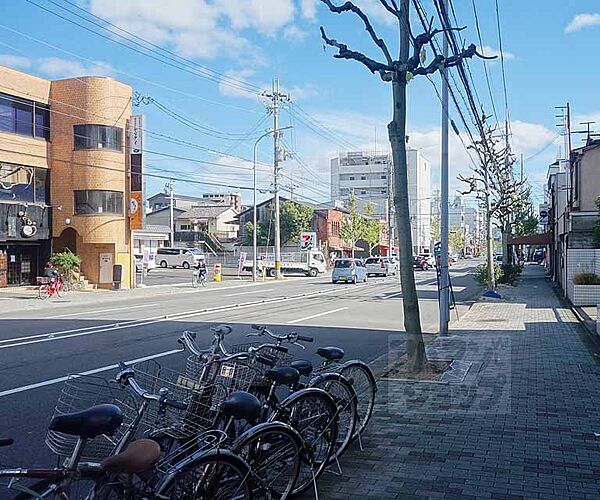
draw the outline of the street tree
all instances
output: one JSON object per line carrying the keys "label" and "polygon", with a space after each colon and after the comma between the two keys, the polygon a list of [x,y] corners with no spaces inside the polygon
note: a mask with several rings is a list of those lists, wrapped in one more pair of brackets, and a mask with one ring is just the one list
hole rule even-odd
{"label": "street tree", "polygon": [[[430,29],[414,37],[411,34],[409,11],[410,0],[378,0],[381,4],[396,21],[399,32],[399,52],[397,57],[393,57],[386,42],[378,36],[368,16],[353,2],[347,1],[341,5],[334,4],[332,0],[320,0],[335,14],[352,13],[361,20],[371,40],[384,57],[383,63],[351,48],[346,44],[327,36],[325,29],[320,26],[321,36],[325,44],[338,50],[333,58],[353,60],[363,64],[370,72],[379,76],[382,81],[391,83],[393,103],[393,119],[388,125],[388,134],[393,156],[394,201],[399,250],[401,286],[403,297],[404,324],[407,335],[407,346],[408,368],[418,372],[427,366],[427,361],[421,328],[419,307],[412,261],[412,241],[409,208],[406,145],[406,90],[408,82],[415,76],[430,76],[442,69],[459,65],[463,59],[472,57],[477,53],[475,44],[447,58],[442,55],[437,55],[426,65],[425,46],[431,43],[435,36],[449,30],[460,30],[460,28]],[[409,37],[412,37],[413,51],[410,55]]]}
{"label": "street tree", "polygon": [[369,255],[372,256],[374,247],[380,244],[381,230],[381,223],[378,219],[374,217],[375,205],[371,202],[365,206],[365,217],[363,225],[363,230],[362,239],[369,245]]}
{"label": "street tree", "polygon": [[464,232],[458,225],[454,225],[449,231],[448,244],[451,253],[463,252],[465,243]]}
{"label": "street tree", "polygon": [[288,200],[282,204],[281,209],[280,221],[281,229],[281,237],[283,242],[298,242],[300,238],[300,233],[311,230],[312,221],[314,213],[314,209],[310,206],[294,202]]}
{"label": "street tree", "polygon": [[364,233],[364,219],[358,210],[356,197],[353,189],[350,193],[348,206],[349,214],[344,219],[341,226],[341,237],[344,242],[351,247],[352,257],[354,257],[356,244],[358,240],[362,238]]}
{"label": "street tree", "polygon": [[[266,246],[273,245],[273,234],[270,234],[269,229],[266,225],[260,222],[257,222],[257,246]],[[253,244],[253,222],[247,222],[245,226],[244,237],[242,243],[243,245],[247,245],[249,246]]]}
{"label": "street tree", "polygon": [[431,239],[436,243],[441,240],[441,225],[440,216],[437,214],[433,214],[431,217],[431,225],[430,229],[431,233]]}
{"label": "street tree", "polygon": [[[525,179],[521,180],[514,179],[513,170],[514,159],[509,149],[498,136],[496,128],[487,124],[487,117],[483,114],[481,120],[483,124],[483,131],[482,138],[468,146],[476,152],[480,162],[472,168],[472,175],[468,177],[459,174],[459,180],[468,184],[469,190],[461,194],[475,194],[485,214],[486,222],[486,239],[488,286],[490,290],[494,290],[496,285],[493,256],[494,243],[492,229],[494,223],[506,231],[511,215],[522,208],[529,196],[529,191]],[[503,252],[507,253],[508,239],[503,237]]]}

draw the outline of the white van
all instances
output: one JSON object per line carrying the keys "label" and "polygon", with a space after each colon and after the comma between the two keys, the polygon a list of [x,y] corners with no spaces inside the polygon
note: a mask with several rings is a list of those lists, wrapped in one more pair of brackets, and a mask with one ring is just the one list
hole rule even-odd
{"label": "white van", "polygon": [[173,267],[183,267],[184,269],[188,269],[193,266],[198,261],[204,259],[204,255],[197,249],[175,248],[163,247],[157,249],[156,256],[156,264],[162,268]]}

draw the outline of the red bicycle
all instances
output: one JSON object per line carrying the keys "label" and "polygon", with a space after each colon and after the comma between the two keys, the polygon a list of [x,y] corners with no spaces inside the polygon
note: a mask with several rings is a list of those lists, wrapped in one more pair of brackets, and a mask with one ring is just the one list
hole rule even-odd
{"label": "red bicycle", "polygon": [[64,284],[62,278],[60,276],[51,279],[47,278],[38,279],[41,281],[46,280],[47,282],[41,284],[38,290],[38,295],[41,300],[47,299],[53,296],[61,297],[61,293],[64,289]]}

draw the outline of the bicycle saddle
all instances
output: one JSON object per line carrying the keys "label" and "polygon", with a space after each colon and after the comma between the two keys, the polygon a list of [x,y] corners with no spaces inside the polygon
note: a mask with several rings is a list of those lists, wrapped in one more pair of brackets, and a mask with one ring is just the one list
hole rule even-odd
{"label": "bicycle saddle", "polygon": [[123,420],[123,414],[121,410],[118,406],[111,404],[100,404],[78,412],[61,415],[53,417],[48,428],[50,430],[89,439],[104,434],[113,434],[119,427]]}
{"label": "bicycle saddle", "polygon": [[317,354],[323,358],[329,361],[333,361],[342,359],[344,357],[345,353],[343,349],[333,346],[330,346],[317,349]]}
{"label": "bicycle saddle", "polygon": [[229,335],[227,334],[231,333],[232,329],[229,325],[222,324],[215,327],[211,327],[210,329],[213,333],[220,334],[224,336]]}
{"label": "bicycle saddle", "polygon": [[158,459],[161,453],[161,449],[157,442],[149,439],[140,439],[133,442],[121,453],[108,457],[101,461],[101,466],[104,471],[112,473],[120,473],[133,474],[142,472],[152,468]]}
{"label": "bicycle saddle", "polygon": [[237,420],[244,420],[250,423],[257,421],[259,419],[261,411],[261,403],[255,396],[247,392],[241,391],[236,391],[228,395],[221,405],[221,409],[225,415],[232,417]]}
{"label": "bicycle saddle", "polygon": [[265,370],[265,377],[269,380],[276,382],[278,384],[289,385],[297,383],[299,380],[300,375],[297,369],[290,366],[286,366],[282,367],[278,367],[271,369]]}
{"label": "bicycle saddle", "polygon": [[291,362],[290,366],[298,371],[300,375],[307,376],[311,374],[313,370],[313,367],[311,362],[307,360],[297,360],[292,362]]}

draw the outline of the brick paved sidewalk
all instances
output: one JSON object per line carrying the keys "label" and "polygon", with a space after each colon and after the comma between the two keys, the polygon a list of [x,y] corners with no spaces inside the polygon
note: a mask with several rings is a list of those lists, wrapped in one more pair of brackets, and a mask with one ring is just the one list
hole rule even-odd
{"label": "brick paved sidewalk", "polygon": [[454,327],[449,338],[436,340],[428,349],[429,357],[464,360],[473,363],[463,383],[448,384],[381,380],[378,402],[372,423],[363,440],[366,451],[361,453],[355,446],[342,459],[344,475],[340,477],[329,474],[319,481],[320,499],[467,498],[600,498],[600,440],[593,432],[600,432],[600,367],[574,315],[558,301],[549,284],[537,268],[527,267],[519,287],[507,289],[503,302],[477,302]]}

